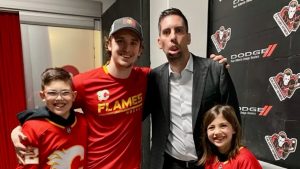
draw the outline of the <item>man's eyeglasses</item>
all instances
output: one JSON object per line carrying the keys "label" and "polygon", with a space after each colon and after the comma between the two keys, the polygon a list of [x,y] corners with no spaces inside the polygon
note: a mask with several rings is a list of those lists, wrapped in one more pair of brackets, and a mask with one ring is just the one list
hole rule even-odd
{"label": "man's eyeglasses", "polygon": [[50,98],[55,99],[60,95],[62,98],[70,98],[72,96],[73,92],[72,90],[63,90],[59,91],[55,90],[47,90],[49,91],[44,91],[45,95]]}

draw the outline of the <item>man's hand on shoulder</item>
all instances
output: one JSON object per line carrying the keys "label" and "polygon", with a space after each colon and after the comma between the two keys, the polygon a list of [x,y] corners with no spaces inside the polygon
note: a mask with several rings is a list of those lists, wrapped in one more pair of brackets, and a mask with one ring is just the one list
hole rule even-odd
{"label": "man's hand on shoulder", "polygon": [[224,64],[227,69],[231,67],[230,66],[227,61],[227,58],[222,56],[223,55],[219,55],[211,54],[210,57],[212,59],[215,61],[217,61],[222,64]]}

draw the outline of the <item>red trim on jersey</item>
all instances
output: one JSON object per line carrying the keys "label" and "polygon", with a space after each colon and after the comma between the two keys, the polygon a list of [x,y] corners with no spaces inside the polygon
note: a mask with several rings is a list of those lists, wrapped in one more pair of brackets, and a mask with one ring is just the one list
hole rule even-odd
{"label": "red trim on jersey", "polygon": [[215,156],[210,159],[205,166],[205,169],[221,169],[219,168],[226,169],[262,169],[262,168],[255,156],[246,148],[244,147],[242,148],[241,148],[238,155],[232,159],[228,161],[223,162],[219,162],[216,158]]}
{"label": "red trim on jersey", "polygon": [[24,142],[25,145],[29,145],[33,147],[37,147],[39,152],[39,164],[20,165],[16,168],[21,169],[29,169],[38,168],[49,169],[52,167],[56,168],[65,167],[73,169],[77,169],[85,166],[87,143],[87,124],[85,118],[82,114],[76,113],[75,120],[71,127],[71,130],[65,130],[69,127],[64,127],[54,122],[44,118],[34,119],[26,121],[22,127],[23,133],[28,137],[28,141]]}

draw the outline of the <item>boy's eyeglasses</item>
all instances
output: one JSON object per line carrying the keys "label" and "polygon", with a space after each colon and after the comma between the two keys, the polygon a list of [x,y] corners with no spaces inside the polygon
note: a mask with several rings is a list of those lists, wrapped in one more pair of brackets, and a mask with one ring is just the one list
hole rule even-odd
{"label": "boy's eyeglasses", "polygon": [[49,98],[56,99],[59,95],[63,98],[70,98],[72,96],[73,92],[72,90],[63,90],[59,91],[55,90],[47,90],[49,91],[44,91],[45,95]]}

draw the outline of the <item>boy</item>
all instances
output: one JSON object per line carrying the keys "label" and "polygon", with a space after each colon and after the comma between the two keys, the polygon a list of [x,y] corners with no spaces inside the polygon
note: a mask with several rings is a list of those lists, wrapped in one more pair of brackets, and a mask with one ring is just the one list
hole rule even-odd
{"label": "boy", "polygon": [[83,168],[85,161],[87,141],[87,126],[86,121],[82,114],[75,112],[71,109],[73,103],[76,97],[77,92],[72,90],[72,80],[70,74],[62,68],[48,68],[41,74],[41,87],[40,96],[45,103],[45,106],[34,110],[26,110],[26,113],[19,113],[19,119],[22,116],[32,114],[36,114],[36,116],[31,116],[31,118],[23,124],[24,121],[21,121],[22,125],[22,130],[28,139],[23,144],[32,146],[34,151],[33,155],[25,155],[25,164],[23,165],[19,164],[17,169],[50,168],[69,168],[74,169]]}

